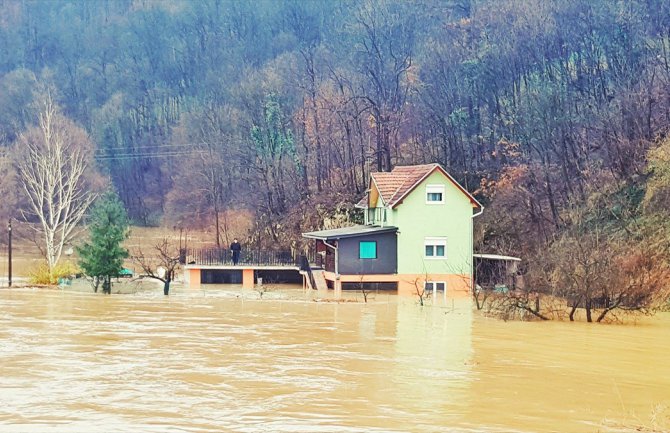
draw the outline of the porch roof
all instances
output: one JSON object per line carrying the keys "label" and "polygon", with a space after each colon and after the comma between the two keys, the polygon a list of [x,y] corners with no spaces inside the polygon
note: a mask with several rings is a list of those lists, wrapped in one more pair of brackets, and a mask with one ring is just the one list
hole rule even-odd
{"label": "porch roof", "polygon": [[306,238],[323,240],[347,238],[388,232],[397,232],[398,228],[394,226],[388,226],[384,227],[372,225],[358,225],[356,226],[326,230],[303,233],[302,236]]}

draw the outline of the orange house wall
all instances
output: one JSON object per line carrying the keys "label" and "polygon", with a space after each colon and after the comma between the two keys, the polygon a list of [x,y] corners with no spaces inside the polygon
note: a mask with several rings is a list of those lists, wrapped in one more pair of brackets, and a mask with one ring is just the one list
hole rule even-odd
{"label": "orange house wall", "polygon": [[[426,281],[446,282],[447,286],[447,296],[454,298],[470,297],[471,280],[470,275],[464,274],[393,274],[387,275],[340,275],[339,282],[344,283],[379,282],[398,282],[398,295],[409,296],[414,296],[417,292],[417,287],[422,290]],[[326,280],[334,282],[334,286],[338,286],[335,274],[332,272],[324,272]]]}
{"label": "orange house wall", "polygon": [[189,284],[188,285],[190,289],[200,289],[201,287],[201,270],[199,269],[189,269],[187,270],[188,274],[188,280]]}
{"label": "orange house wall", "polygon": [[242,270],[242,284],[243,288],[248,289],[253,289],[254,287],[254,269],[246,268]]}
{"label": "orange house wall", "polygon": [[[185,270],[188,274],[186,278],[188,282],[188,287],[191,289],[201,289],[201,269],[196,269],[192,268]],[[242,271],[242,287],[246,289],[254,289],[254,269],[248,268],[243,268]]]}

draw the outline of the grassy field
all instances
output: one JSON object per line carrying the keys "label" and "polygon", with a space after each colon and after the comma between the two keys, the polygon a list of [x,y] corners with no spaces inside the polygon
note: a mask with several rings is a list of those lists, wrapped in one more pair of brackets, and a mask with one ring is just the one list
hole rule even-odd
{"label": "grassy field", "polygon": [[[26,278],[45,261],[34,241],[24,234],[15,238],[13,242],[13,278]],[[151,254],[153,247],[163,239],[167,238],[179,245],[180,232],[165,228],[131,227],[130,236],[125,245],[129,250],[131,255],[136,254],[140,249],[145,254]],[[214,246],[214,233],[203,231],[190,231],[181,234],[182,244],[191,247],[199,247]],[[0,279],[8,276],[8,254],[6,245],[2,245],[0,253]],[[136,272],[139,270],[134,262],[130,259],[125,262],[126,267]],[[64,255],[61,260],[77,262],[76,253],[70,257]]]}

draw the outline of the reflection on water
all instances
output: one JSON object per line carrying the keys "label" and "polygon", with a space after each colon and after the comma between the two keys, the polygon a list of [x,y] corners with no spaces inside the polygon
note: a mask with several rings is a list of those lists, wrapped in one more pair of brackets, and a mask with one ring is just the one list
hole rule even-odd
{"label": "reflection on water", "polygon": [[181,292],[166,298],[156,291],[127,295],[107,296],[61,291],[2,290],[0,298],[0,431],[36,432],[143,431],[246,432],[269,431],[302,432],[592,431],[606,418],[623,422],[633,415],[646,416],[656,404],[670,402],[670,351],[667,340],[670,319],[667,315],[638,326],[600,326],[563,323],[507,323],[484,319],[471,312],[468,301],[447,302],[433,307],[419,307],[413,300],[378,294],[373,304],[312,302],[312,295],[296,291],[285,299],[252,300],[256,293],[234,293],[217,290]]}

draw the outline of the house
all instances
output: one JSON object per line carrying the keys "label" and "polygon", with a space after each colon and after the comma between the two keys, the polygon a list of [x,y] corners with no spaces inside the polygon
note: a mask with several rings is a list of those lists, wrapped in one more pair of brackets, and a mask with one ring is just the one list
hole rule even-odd
{"label": "house", "polygon": [[397,289],[399,294],[414,294],[426,291],[444,291],[451,296],[467,295],[472,286],[473,264],[473,218],[483,212],[483,206],[438,164],[395,167],[391,172],[372,173],[366,196],[356,205],[365,212],[365,224],[352,227],[303,233],[304,237],[316,241],[317,262],[324,270],[324,275],[329,287],[336,289]]}

